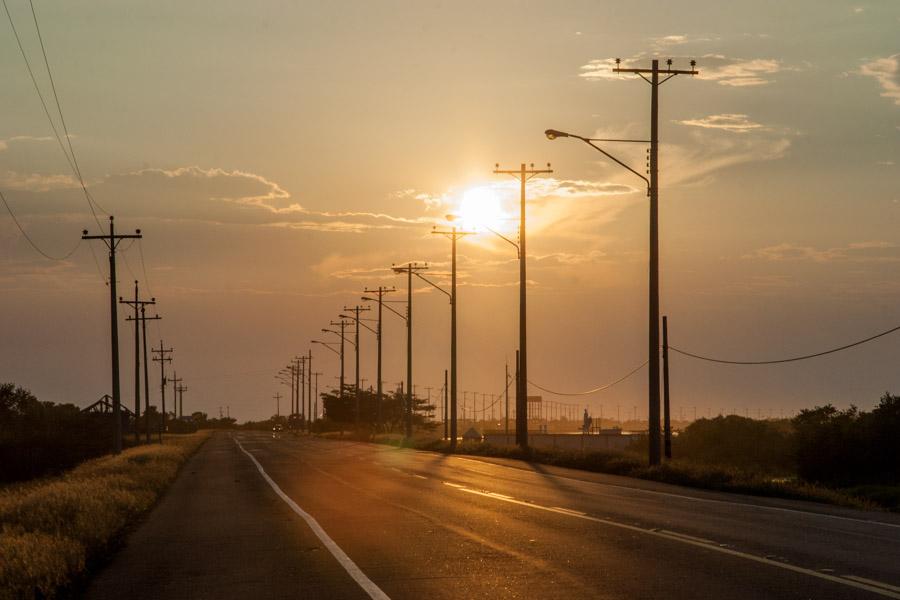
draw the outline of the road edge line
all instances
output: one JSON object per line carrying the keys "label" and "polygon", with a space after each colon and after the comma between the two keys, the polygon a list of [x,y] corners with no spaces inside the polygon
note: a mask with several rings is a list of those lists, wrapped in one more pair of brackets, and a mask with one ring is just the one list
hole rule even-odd
{"label": "road edge line", "polygon": [[258,461],[236,438],[232,437],[239,449],[250,458],[263,478],[281,499],[298,515],[302,518],[345,570],[364,591],[374,600],[390,600],[389,596],[382,591],[350,558],[325,531],[312,516],[297,505],[274,481],[266,472]]}

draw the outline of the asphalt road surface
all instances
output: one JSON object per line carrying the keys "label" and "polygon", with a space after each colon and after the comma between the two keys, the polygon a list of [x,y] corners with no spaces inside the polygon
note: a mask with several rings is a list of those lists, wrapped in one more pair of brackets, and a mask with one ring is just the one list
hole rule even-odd
{"label": "asphalt road surface", "polygon": [[258,433],[219,433],[190,460],[168,493],[86,592],[89,598],[377,598],[381,599],[464,598],[720,598],[749,599],[900,598],[900,518],[896,515],[853,511],[813,504],[716,493],[505,460],[478,460],[364,444]]}

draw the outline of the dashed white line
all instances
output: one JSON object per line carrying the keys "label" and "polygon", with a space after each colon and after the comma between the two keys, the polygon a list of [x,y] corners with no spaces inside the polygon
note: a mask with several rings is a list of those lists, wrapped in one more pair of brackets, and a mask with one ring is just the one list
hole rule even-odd
{"label": "dashed white line", "polygon": [[373,600],[391,600],[372,580],[371,581],[324,530],[312,516],[301,508],[274,482],[254,456],[244,448],[237,439],[233,438],[240,450],[250,458],[264,479],[281,499],[297,514],[304,519],[311,529],[346,571]]}

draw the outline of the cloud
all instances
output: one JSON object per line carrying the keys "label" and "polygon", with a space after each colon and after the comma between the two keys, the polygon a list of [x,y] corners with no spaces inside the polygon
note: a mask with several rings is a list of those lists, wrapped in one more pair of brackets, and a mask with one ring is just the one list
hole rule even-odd
{"label": "cloud", "polygon": [[725,131],[740,133],[745,133],[751,131],[759,131],[768,129],[760,124],[749,120],[747,114],[718,114],[696,119],[677,121],[679,123],[685,125],[710,129],[717,129]]}
{"label": "cloud", "polygon": [[[727,57],[719,54],[706,54],[696,58],[697,68],[700,73],[697,77],[702,80],[713,81],[721,85],[739,87],[765,85],[772,81],[767,77],[787,69],[777,59],[747,59]],[[614,58],[592,60],[582,66],[580,76],[589,79],[617,79],[625,77],[612,71],[616,64]],[[621,66],[625,68],[648,67],[649,55],[641,54],[622,60]],[[675,68],[686,68],[690,60],[696,57],[672,57]]]}
{"label": "cloud", "polygon": [[878,82],[882,89],[881,96],[888,98],[893,100],[895,105],[900,106],[900,54],[895,54],[890,56],[873,60],[862,65],[857,73],[873,78]]}
{"label": "cloud", "polygon": [[751,132],[746,135],[737,136],[714,129],[699,128],[691,132],[689,143],[680,144],[661,144],[661,169],[665,174],[665,180],[671,184],[691,183],[697,185],[708,183],[714,173],[723,169],[746,163],[774,160],[784,157],[791,146],[791,140],[787,137]]}
{"label": "cloud", "polygon": [[73,177],[68,175],[58,174],[20,173],[13,171],[6,171],[0,175],[0,185],[4,188],[18,191],[47,192],[53,190],[79,188],[81,184]]}
{"label": "cloud", "polygon": [[[149,168],[106,176],[88,185],[93,195],[106,207],[122,217],[149,218],[270,226],[338,233],[348,233],[419,226],[434,221],[424,216],[401,216],[371,211],[319,211],[306,208],[295,201],[290,194],[277,183],[261,175],[239,170],[186,166],[171,169]],[[49,214],[87,210],[84,201],[71,193],[80,185],[74,178],[64,175],[24,174],[8,172],[0,175],[0,184],[9,189],[30,193],[29,202],[22,202],[24,214]]]}
{"label": "cloud", "polygon": [[3,139],[0,139],[0,151],[6,151],[9,147],[10,143],[30,141],[31,142],[39,142],[52,141],[54,138],[47,136],[18,135]]}
{"label": "cloud", "polygon": [[900,262],[900,246],[892,242],[882,241],[864,241],[837,247],[822,249],[788,243],[779,244],[758,249],[742,257],[746,259],[756,259],[776,262],[805,261],[820,263],[846,262],[855,263],[871,263]]}

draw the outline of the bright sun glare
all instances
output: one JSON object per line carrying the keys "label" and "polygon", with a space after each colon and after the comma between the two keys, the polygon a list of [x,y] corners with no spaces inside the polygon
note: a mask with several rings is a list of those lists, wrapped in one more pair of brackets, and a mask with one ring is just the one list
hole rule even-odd
{"label": "bright sun glare", "polygon": [[502,208],[500,200],[491,188],[479,187],[468,190],[464,195],[459,207],[458,213],[461,221],[467,226],[476,228],[481,227],[496,229],[501,228],[504,220],[507,216]]}

